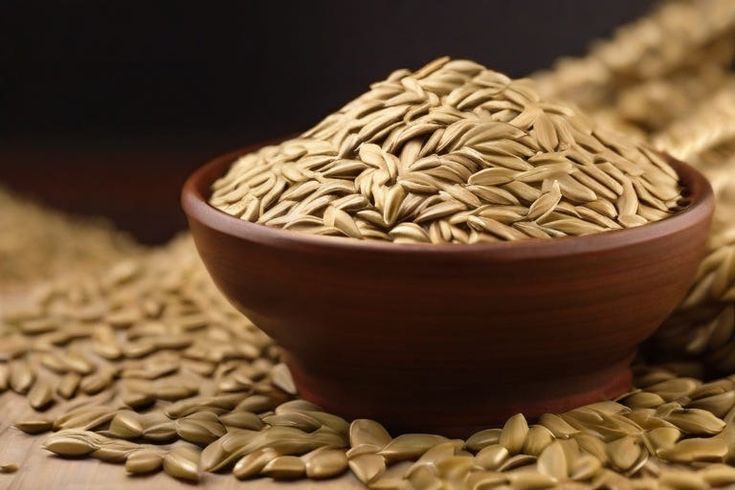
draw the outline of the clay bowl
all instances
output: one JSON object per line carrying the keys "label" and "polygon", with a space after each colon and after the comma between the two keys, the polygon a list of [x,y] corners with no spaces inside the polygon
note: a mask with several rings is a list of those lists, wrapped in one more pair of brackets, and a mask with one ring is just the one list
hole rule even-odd
{"label": "clay bowl", "polygon": [[428,431],[461,436],[496,423],[519,411],[530,417],[620,395],[631,387],[630,363],[638,344],[653,332],[681,300],[690,285],[703,253],[713,206],[712,190],[704,177],[693,168],[671,159],[687,192],[685,209],[670,218],[637,228],[565,239],[467,245],[403,245],[311,235],[274,229],[232,217],[207,204],[211,183],[225,172],[242,151],[219,157],[194,173],[184,185],[182,201],[198,251],[218,287],[233,304],[282,346],[301,396],[347,418],[365,417],[378,419],[396,431]]}

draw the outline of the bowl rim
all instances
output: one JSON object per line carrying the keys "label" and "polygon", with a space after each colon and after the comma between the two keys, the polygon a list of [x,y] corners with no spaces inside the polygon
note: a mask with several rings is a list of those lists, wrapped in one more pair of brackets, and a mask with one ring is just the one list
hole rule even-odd
{"label": "bowl rim", "polygon": [[711,218],[714,208],[714,196],[710,183],[703,174],[693,167],[663,152],[657,151],[674,168],[685,191],[685,196],[689,201],[685,207],[668,218],[633,228],[607,231],[590,235],[565,237],[548,240],[533,239],[517,241],[484,242],[473,244],[399,244],[374,240],[358,240],[346,237],[322,236],[276,228],[239,219],[209,204],[208,200],[212,183],[224,174],[231,164],[238,158],[268,144],[264,143],[243,148],[221,155],[207,162],[188,177],[181,191],[181,205],[189,220],[195,220],[205,226],[230,236],[267,246],[271,246],[286,250],[343,252],[452,257],[481,255],[510,260],[521,258],[550,258],[582,253],[594,253],[643,243],[676,233]]}

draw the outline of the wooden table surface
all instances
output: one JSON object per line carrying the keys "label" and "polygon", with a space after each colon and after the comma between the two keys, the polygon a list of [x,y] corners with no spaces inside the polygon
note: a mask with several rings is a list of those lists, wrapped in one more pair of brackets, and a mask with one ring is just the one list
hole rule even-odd
{"label": "wooden table surface", "polygon": [[[0,474],[0,490],[82,490],[87,489],[132,490],[153,489],[160,490],[227,489],[249,490],[253,489],[264,490],[348,490],[365,488],[350,472],[337,479],[318,481],[301,480],[293,482],[276,482],[268,478],[240,481],[228,473],[221,474],[203,473],[198,485],[176,480],[161,472],[151,476],[129,477],[122,465],[115,465],[92,459],[63,459],[53,455],[42,447],[47,434],[30,436],[15,428],[12,423],[37,413],[29,407],[25,398],[12,392],[5,392],[0,397],[0,464],[16,463],[20,468],[16,473]],[[0,312],[23,300],[22,296],[0,295]],[[53,417],[62,407],[54,406],[44,414]]]}

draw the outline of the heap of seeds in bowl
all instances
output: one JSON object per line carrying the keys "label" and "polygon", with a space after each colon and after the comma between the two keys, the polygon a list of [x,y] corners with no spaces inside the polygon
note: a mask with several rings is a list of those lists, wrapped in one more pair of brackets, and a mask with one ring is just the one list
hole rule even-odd
{"label": "heap of seeds in bowl", "polygon": [[241,157],[214,185],[210,203],[224,212],[250,222],[315,234],[401,242],[456,243],[576,236],[638,226],[665,218],[675,211],[681,195],[677,174],[658,153],[596,126],[570,106],[540,99],[530,79],[514,80],[471,61],[440,58],[414,72],[405,69],[397,71],[299,137]]}

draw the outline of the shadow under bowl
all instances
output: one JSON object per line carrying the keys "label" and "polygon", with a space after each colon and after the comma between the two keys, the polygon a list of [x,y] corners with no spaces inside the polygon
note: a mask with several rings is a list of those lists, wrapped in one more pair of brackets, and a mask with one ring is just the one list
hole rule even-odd
{"label": "shadow under bowl", "polygon": [[459,437],[497,423],[518,412],[533,417],[620,395],[630,388],[631,376],[629,365],[638,345],[660,325],[685,295],[703,255],[714,204],[710,184],[697,170],[668,156],[685,190],[686,205],[672,217],[636,228],[571,238],[463,245],[406,245],[311,235],[272,228],[234,218],[208,204],[211,184],[225,172],[242,151],[218,157],[194,173],[185,184],[181,198],[197,248],[212,278],[231,303],[281,345],[301,396],[347,418],[375,418],[394,431],[425,431]]}

